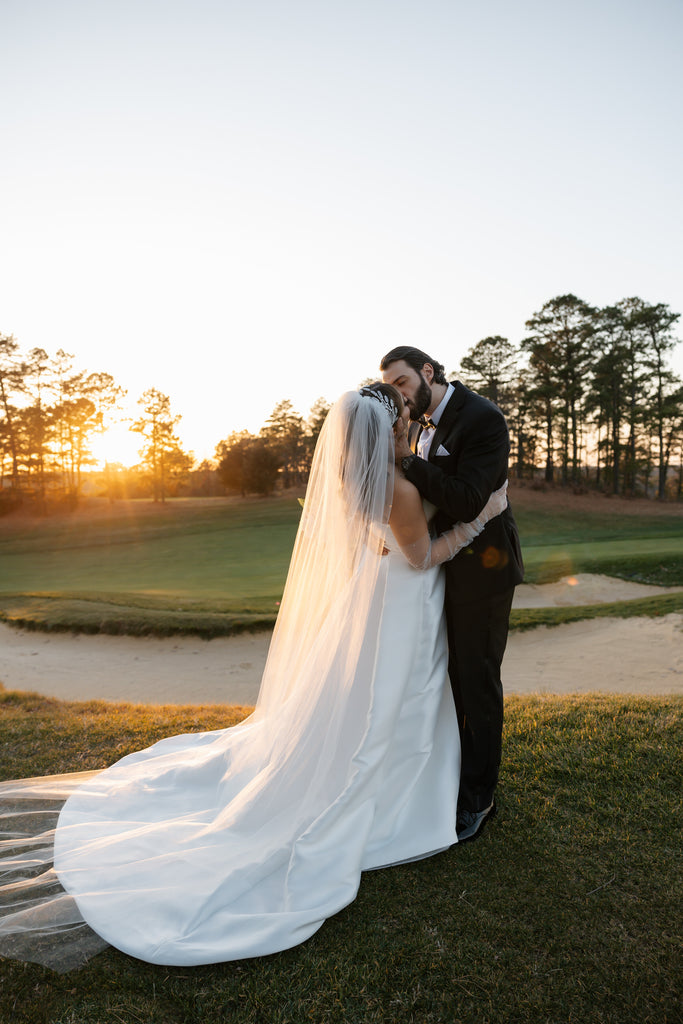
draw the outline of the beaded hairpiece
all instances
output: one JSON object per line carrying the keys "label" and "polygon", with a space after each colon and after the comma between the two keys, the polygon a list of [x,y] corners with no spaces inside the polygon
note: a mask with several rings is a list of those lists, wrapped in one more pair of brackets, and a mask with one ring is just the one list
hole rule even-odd
{"label": "beaded hairpiece", "polygon": [[399,412],[397,407],[393,400],[385,393],[366,387],[362,387],[358,393],[363,397],[371,397],[381,404],[390,414],[392,426],[395,424],[399,416]]}

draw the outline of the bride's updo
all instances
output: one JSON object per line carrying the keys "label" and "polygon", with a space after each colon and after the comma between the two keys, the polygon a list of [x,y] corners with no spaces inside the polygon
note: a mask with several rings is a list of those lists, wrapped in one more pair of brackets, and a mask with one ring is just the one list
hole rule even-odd
{"label": "bride's updo", "polygon": [[404,402],[401,394],[393,385],[379,381],[377,381],[369,385],[359,388],[359,394],[363,397],[371,398],[378,402],[388,411],[391,418],[392,427],[395,425],[404,408]]}

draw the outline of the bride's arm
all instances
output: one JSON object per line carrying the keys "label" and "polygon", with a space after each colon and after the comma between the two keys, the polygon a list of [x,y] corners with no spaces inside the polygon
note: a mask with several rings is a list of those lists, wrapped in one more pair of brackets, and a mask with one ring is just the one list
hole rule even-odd
{"label": "bride's arm", "polygon": [[403,477],[395,477],[393,501],[389,524],[401,551],[412,566],[418,569],[425,570],[452,558],[482,532],[488,521],[507,507],[507,480],[503,487],[493,493],[477,518],[470,523],[459,523],[435,539],[430,537],[420,494],[414,486]]}

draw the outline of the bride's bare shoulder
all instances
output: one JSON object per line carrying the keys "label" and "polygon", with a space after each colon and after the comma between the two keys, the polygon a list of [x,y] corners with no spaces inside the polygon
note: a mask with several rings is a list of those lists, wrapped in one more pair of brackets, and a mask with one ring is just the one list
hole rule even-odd
{"label": "bride's bare shoulder", "polygon": [[398,501],[412,501],[419,498],[419,493],[416,487],[407,479],[397,473],[394,479],[394,504],[398,498]]}

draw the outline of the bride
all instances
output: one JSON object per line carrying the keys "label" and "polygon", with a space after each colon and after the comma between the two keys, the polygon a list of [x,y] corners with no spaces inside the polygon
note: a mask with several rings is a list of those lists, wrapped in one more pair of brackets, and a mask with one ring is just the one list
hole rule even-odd
{"label": "bride", "polygon": [[169,965],[204,964],[272,953],[301,943],[356,896],[362,871],[425,857],[454,844],[460,754],[457,723],[447,673],[442,574],[437,566],[468,544],[507,503],[505,488],[493,495],[474,524],[459,524],[434,540],[418,492],[394,467],[394,439],[405,433],[408,416],[400,394],[389,385],[377,384],[343,395],[329,413],[319,439],[283,598],[254,713],[240,725],[224,730],[171,737],[128,756],[104,771],[0,784],[0,814],[5,825],[0,954],[39,962],[60,971],[70,970],[109,944],[148,962]]}

